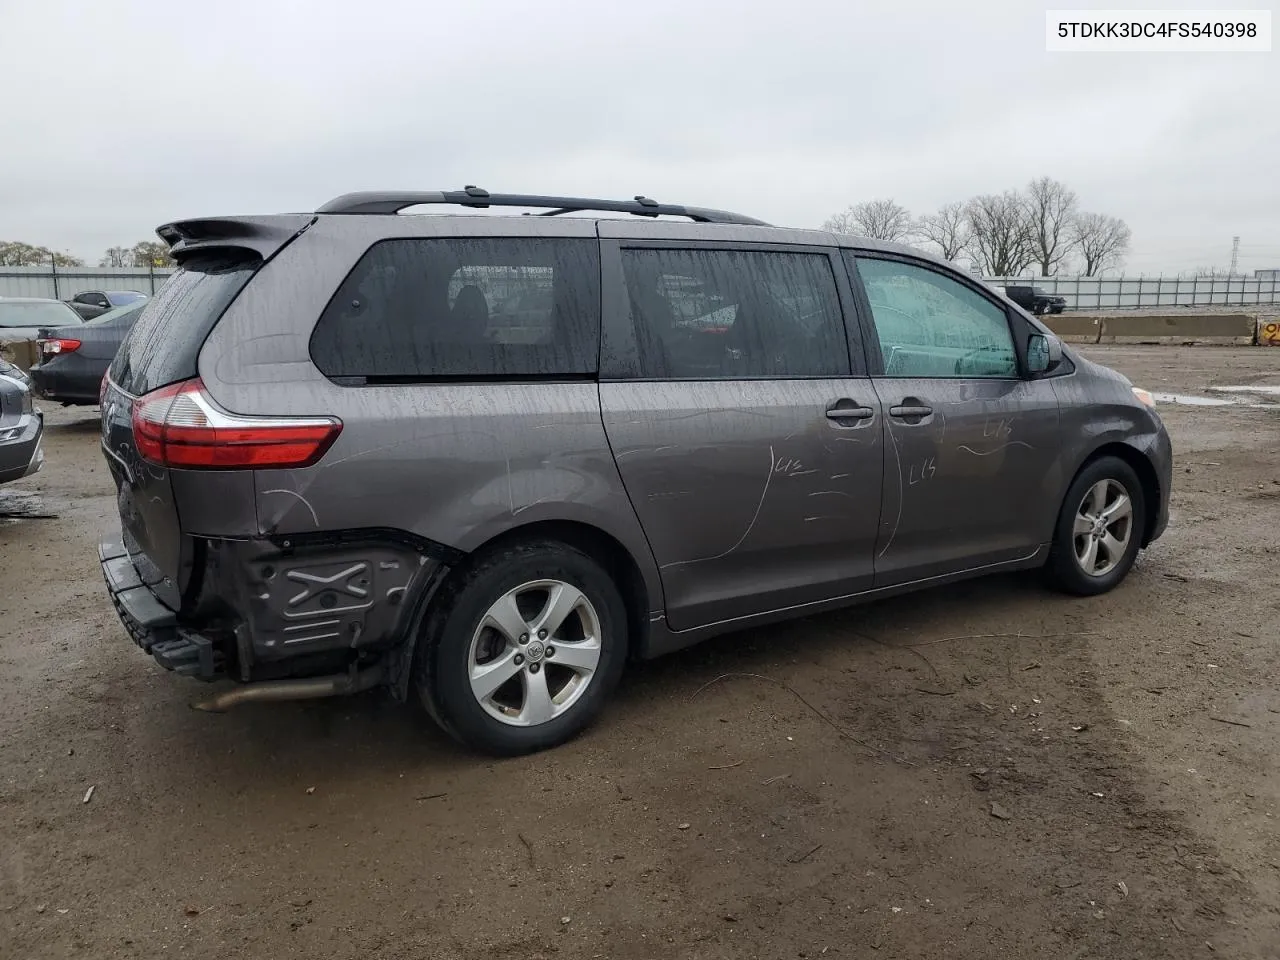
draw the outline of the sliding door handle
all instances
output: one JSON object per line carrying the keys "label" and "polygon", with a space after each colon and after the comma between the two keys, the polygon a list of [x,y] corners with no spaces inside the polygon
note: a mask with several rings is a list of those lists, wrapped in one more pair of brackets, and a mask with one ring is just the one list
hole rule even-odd
{"label": "sliding door handle", "polygon": [[858,421],[870,419],[874,417],[875,412],[871,407],[853,406],[841,406],[837,405],[827,409],[826,414],[827,419],[834,421]]}

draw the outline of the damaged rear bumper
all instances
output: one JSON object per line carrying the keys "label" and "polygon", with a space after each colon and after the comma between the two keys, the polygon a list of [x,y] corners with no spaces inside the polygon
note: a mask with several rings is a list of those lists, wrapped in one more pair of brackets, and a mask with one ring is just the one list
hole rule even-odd
{"label": "damaged rear bumper", "polygon": [[384,662],[387,667],[379,676],[395,683],[401,658],[387,655],[405,646],[420,613],[420,604],[444,567],[444,551],[403,540],[337,534],[309,539],[196,540],[190,589],[180,612],[167,606],[144,580],[121,541],[106,541],[99,546],[100,563],[107,589],[120,620],[135,643],[169,671],[207,681],[226,677],[249,682],[334,675]]}
{"label": "damaged rear bumper", "polygon": [[133,640],[143,651],[150,654],[163,666],[180,674],[208,680],[215,679],[223,673],[226,659],[219,650],[216,657],[212,639],[179,628],[175,612],[161,602],[148,585],[143,582],[121,541],[105,541],[99,544],[100,564],[109,595],[122,624]]}

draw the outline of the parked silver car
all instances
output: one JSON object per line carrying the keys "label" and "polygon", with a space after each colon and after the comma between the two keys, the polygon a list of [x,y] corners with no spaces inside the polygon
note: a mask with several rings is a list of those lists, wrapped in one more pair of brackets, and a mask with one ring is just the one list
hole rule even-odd
{"label": "parked silver car", "polygon": [[16,366],[0,357],[0,484],[23,478],[40,470],[44,459],[42,446],[43,416],[33,405],[31,382],[27,375]]}
{"label": "parked silver car", "polygon": [[[652,657],[717,634],[982,574],[1043,567],[1054,586],[1083,596],[1112,589],[1165,526],[1172,470],[1169,439],[1147,393],[1064,346],[1038,321],[946,263],[906,247],[813,231],[773,228],[738,214],[636,201],[497,195],[473,188],[455,192],[348,194],[307,215],[187,220],[159,228],[181,268],[143,311],[104,380],[102,445],[118,488],[123,540],[102,545],[101,562],[111,596],[134,639],[163,665],[188,676],[241,683],[204,705],[344,693],[384,684],[401,698],[415,692],[440,724],[466,743],[501,754],[537,750],[570,738],[599,713],[630,657]],[[542,208],[543,216],[396,216],[421,204]],[[637,215],[633,220],[567,216],[589,211]]]}
{"label": "parked silver car", "polygon": [[0,342],[19,342],[36,340],[42,327],[78,325],[84,322],[81,316],[69,306],[61,301],[41,298],[6,298],[0,304]]}

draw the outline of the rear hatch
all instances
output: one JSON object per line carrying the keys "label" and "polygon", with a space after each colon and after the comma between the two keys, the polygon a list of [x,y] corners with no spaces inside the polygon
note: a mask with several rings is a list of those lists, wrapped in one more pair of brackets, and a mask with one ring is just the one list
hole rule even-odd
{"label": "rear hatch", "polygon": [[133,413],[140,399],[167,386],[197,377],[198,354],[209,332],[262,263],[258,256],[241,251],[210,252],[187,259],[143,310],[109,368],[102,395],[102,447],[115,482],[124,544],[141,578],[167,606],[179,610],[192,559],[190,542],[183,535],[170,469],[143,458],[135,437]]}

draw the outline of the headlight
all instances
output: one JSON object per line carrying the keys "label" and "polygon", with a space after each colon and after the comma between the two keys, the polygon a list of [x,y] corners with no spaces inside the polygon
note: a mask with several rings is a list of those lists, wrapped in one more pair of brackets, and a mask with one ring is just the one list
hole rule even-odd
{"label": "headlight", "polygon": [[12,374],[0,374],[0,378],[18,387],[20,391],[20,411],[25,414],[32,412],[33,408],[32,392],[28,382],[25,378],[19,379],[22,371],[14,370]]}
{"label": "headlight", "polygon": [[1150,408],[1154,408],[1156,404],[1155,398],[1149,391],[1133,386],[1132,391],[1135,396],[1141,403]]}

